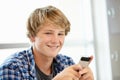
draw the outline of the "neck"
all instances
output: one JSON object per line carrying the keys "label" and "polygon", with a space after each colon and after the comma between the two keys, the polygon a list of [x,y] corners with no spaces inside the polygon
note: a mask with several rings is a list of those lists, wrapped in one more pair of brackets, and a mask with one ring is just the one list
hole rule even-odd
{"label": "neck", "polygon": [[39,69],[44,73],[48,75],[51,74],[52,70],[52,69],[51,65],[52,67],[53,58],[49,58],[45,56],[38,53],[34,52],[34,56],[35,62]]}

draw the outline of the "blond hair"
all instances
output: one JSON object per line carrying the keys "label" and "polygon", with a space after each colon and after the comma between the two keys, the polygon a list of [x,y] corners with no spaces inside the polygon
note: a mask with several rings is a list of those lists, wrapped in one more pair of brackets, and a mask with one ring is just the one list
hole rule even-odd
{"label": "blond hair", "polygon": [[27,35],[29,38],[32,37],[36,36],[36,35],[38,32],[41,26],[42,25],[48,23],[46,22],[51,22],[56,25],[60,26],[60,27],[65,29],[65,35],[67,35],[67,34],[70,30],[70,23],[68,19],[66,17],[58,8],[52,6],[48,6],[46,7],[38,8],[34,11],[33,12],[29,17],[27,23]]}

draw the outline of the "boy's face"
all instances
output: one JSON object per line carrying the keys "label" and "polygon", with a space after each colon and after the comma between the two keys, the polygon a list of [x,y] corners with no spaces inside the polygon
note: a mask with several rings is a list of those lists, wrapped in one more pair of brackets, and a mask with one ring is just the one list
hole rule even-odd
{"label": "boy's face", "polygon": [[65,29],[63,29],[55,25],[51,24],[46,24],[48,25],[43,25],[42,28],[40,28],[39,32],[37,34],[32,40],[34,49],[37,54],[48,57],[55,57],[58,53],[62,47],[64,42],[65,36]]}

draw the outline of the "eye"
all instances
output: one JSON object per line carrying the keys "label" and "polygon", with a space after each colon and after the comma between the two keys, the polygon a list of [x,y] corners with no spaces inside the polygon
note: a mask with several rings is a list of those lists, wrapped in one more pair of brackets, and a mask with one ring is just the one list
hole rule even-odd
{"label": "eye", "polygon": [[47,33],[44,33],[48,35],[53,33],[49,32],[46,32]]}
{"label": "eye", "polygon": [[63,36],[66,34],[64,33],[60,33],[57,35]]}

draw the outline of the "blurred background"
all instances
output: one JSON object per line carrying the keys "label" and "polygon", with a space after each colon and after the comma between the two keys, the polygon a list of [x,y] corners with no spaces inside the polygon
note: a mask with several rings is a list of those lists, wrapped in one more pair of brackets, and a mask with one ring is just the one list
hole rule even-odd
{"label": "blurred background", "polygon": [[95,80],[120,80],[120,69],[119,71],[120,63],[120,21],[120,0],[1,0],[0,3],[0,54],[0,64],[10,55],[16,52],[29,47],[29,41],[27,37],[26,36],[26,21],[31,12],[35,9],[39,7],[43,7],[47,5],[51,5],[55,6],[61,10],[67,17],[70,20],[71,24],[71,31],[66,38],[65,43],[63,49],[59,52],[62,54],[68,55],[68,56],[72,57],[76,64],[77,64],[82,56],[89,56],[93,55],[94,57],[93,61],[89,65],[93,71],[95,78]]}

